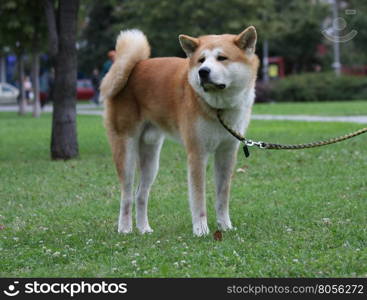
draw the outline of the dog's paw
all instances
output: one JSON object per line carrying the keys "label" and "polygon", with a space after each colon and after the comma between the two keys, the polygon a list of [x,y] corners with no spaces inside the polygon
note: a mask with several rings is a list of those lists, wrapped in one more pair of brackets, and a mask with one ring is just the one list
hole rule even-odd
{"label": "dog's paw", "polygon": [[153,232],[153,229],[148,225],[147,225],[140,227],[141,226],[137,226],[138,229],[141,234],[148,234]]}
{"label": "dog's paw", "polygon": [[123,225],[119,225],[118,228],[118,233],[123,234],[127,234],[132,233],[132,225],[130,224],[125,224]]}
{"label": "dog's paw", "polygon": [[233,227],[230,220],[229,219],[224,221],[222,220],[218,220],[217,223],[220,230],[224,231],[228,231],[233,229]]}
{"label": "dog's paw", "polygon": [[127,234],[132,232],[133,228],[132,223],[132,219],[130,214],[126,215],[125,215],[120,212],[119,218],[118,221],[118,232],[122,234]]}
{"label": "dog's paw", "polygon": [[194,235],[199,237],[202,236],[209,234],[209,229],[206,221],[202,220],[201,221],[194,224],[193,225],[193,233]]}
{"label": "dog's paw", "polygon": [[118,233],[123,234],[127,234],[132,233],[132,228],[119,228],[118,231]]}

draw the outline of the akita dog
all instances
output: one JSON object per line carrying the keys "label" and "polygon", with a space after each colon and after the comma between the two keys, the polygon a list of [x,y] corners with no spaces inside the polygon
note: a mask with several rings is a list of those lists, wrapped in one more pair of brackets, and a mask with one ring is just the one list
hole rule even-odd
{"label": "akita dog", "polygon": [[250,26],[239,34],[207,35],[196,38],[180,34],[179,39],[182,48],[187,55],[186,59],[173,57],[155,58],[149,59],[150,47],[144,34],[138,30],[122,31],[117,39],[115,61],[101,83],[101,97],[105,104],[105,123],[117,171],[121,184],[121,205],[117,229],[121,233],[130,233],[132,229],[132,207],[134,196],[133,186],[135,170],[137,163],[141,170],[140,184],[136,196],[136,224],[141,233],[153,232],[148,222],[147,207],[150,188],[158,172],[160,152],[165,136],[172,137],[184,145],[187,154],[189,197],[194,235],[201,236],[209,233],[205,200],[205,171],[209,154],[213,153],[215,162],[216,202],[217,224],[222,231],[232,229],[229,213],[229,198],[231,177],[239,144],[222,126],[216,116],[217,109],[221,109],[223,118],[228,125],[243,134],[248,125],[254,100],[254,90],[259,61],[255,53],[257,35],[254,27]]}

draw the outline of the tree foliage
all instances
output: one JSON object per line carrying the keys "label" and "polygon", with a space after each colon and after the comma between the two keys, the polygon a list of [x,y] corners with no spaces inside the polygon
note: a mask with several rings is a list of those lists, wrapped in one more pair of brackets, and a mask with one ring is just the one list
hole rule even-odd
{"label": "tree foliage", "polygon": [[82,31],[79,38],[79,42],[80,46],[78,56],[78,61],[80,69],[86,73],[90,74],[95,67],[100,68],[107,58],[107,52],[115,47],[115,43],[116,33],[114,25],[118,22],[115,16],[114,11],[121,5],[121,1],[111,0],[106,0],[102,1],[90,1],[83,6],[81,6],[81,11],[85,13],[86,17],[81,19],[82,27]]}
{"label": "tree foliage", "polygon": [[44,19],[41,1],[25,0],[2,0],[0,3],[0,29],[1,37],[0,42],[2,47],[7,46],[13,51],[17,53],[32,52],[39,52],[45,49],[44,42],[46,39],[46,25]]}
{"label": "tree foliage", "polygon": [[327,6],[315,3],[311,4],[310,2],[293,0],[289,1],[277,0],[277,12],[281,15],[286,29],[281,35],[276,34],[270,38],[271,42],[271,54],[284,57],[288,67],[287,71],[295,73],[302,71],[308,71],[312,70],[314,64],[320,63],[317,53],[317,46],[321,44],[324,38],[321,33],[321,25],[328,13]]}
{"label": "tree foliage", "polygon": [[44,42],[46,39],[46,24],[44,21],[41,1],[23,0],[2,0],[0,3],[0,31],[1,35],[0,44],[0,48],[7,47],[18,55],[19,77],[21,94],[19,114],[24,114],[24,93],[22,88],[23,72],[23,65],[21,61],[24,54],[31,54],[32,58],[32,76],[34,97],[33,116],[38,117],[41,113],[39,94],[39,55],[41,51],[45,49]]}
{"label": "tree foliage", "polygon": [[194,36],[198,36],[206,34],[238,33],[248,26],[253,24],[257,28],[259,39],[258,53],[261,53],[262,40],[268,39],[270,46],[270,54],[284,56],[289,64],[296,65],[300,71],[316,59],[316,45],[322,42],[321,27],[322,21],[326,14],[325,6],[317,2],[292,0],[210,0],[127,0],[123,1],[110,0],[94,3],[89,15],[88,24],[85,28],[83,36],[86,47],[80,51],[81,65],[90,71],[92,67],[101,66],[106,57],[107,51],[113,46],[115,38],[120,30],[132,28],[138,28],[145,32],[152,46],[152,56],[184,56],[178,42],[178,35],[183,33]]}
{"label": "tree foliage", "polygon": [[123,3],[122,8],[116,12],[118,19],[122,20],[123,26],[119,24],[115,31],[128,28],[138,28],[146,33],[152,45],[153,56],[183,55],[178,42],[178,35],[183,33],[194,36],[198,36],[206,34],[237,33],[241,32],[244,28],[250,25],[254,25],[260,28],[259,23],[263,6],[267,3],[271,3],[273,0],[250,0],[246,1],[238,0],[226,0],[228,1],[216,0],[209,1],[201,0],[174,1],[166,0],[136,1],[132,0]]}

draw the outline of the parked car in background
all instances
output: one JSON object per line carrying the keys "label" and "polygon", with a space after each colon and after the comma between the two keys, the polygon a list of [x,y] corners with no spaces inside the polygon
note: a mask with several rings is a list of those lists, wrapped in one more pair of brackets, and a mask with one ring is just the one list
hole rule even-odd
{"label": "parked car in background", "polygon": [[79,79],[81,80],[77,80],[77,100],[91,100],[93,97],[95,92],[91,81],[90,79]]}
{"label": "parked car in background", "polygon": [[[93,82],[89,79],[79,79],[81,80],[77,80],[76,97],[78,101],[87,101],[92,99],[95,93],[92,83]],[[44,105],[48,102],[50,101],[52,102],[53,100],[49,94],[49,91],[44,91],[40,90],[40,96],[41,104]]]}
{"label": "parked car in background", "polygon": [[0,104],[17,104],[17,98],[19,94],[19,90],[15,87],[7,83],[0,83]]}

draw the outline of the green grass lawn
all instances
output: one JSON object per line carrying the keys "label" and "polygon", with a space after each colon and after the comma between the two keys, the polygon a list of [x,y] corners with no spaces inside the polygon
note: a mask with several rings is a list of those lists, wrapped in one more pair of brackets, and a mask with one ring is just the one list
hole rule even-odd
{"label": "green grass lawn", "polygon": [[362,100],[358,101],[343,101],[327,102],[295,103],[287,102],[283,103],[257,104],[254,107],[254,114],[269,114],[286,115],[293,114],[331,116],[344,116],[363,115],[367,115],[367,100]]}
{"label": "green grass lawn", "polygon": [[[149,215],[154,234],[142,236],[136,232],[127,236],[117,234],[117,220],[119,208],[119,187],[101,120],[99,116],[78,116],[78,133],[80,148],[80,158],[69,161],[50,161],[49,152],[51,115],[46,113],[39,119],[18,116],[14,113],[0,113],[0,276],[65,277],[108,277],[302,277],[318,277],[367,276],[367,177],[367,136],[361,136],[347,142],[322,148],[302,151],[266,151],[254,149],[247,160],[239,153],[237,166],[246,172],[234,172],[231,201],[231,217],[236,230],[224,234],[222,242],[214,241],[212,234],[216,229],[212,171],[212,160],[208,167],[208,210],[211,235],[201,238],[193,237],[187,195],[185,154],[182,147],[166,140],[161,157],[161,170],[151,192]],[[305,142],[338,135],[360,128],[357,124],[343,123],[314,123],[271,121],[255,121],[250,124],[249,136],[255,139],[284,143]]]}

